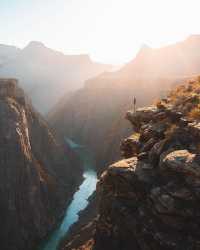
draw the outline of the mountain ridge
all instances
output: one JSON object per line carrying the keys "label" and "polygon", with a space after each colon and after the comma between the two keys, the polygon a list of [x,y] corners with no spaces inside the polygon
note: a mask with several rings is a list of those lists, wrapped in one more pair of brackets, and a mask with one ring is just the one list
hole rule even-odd
{"label": "mountain ridge", "polygon": [[[36,109],[43,113],[47,113],[64,95],[65,93],[73,91],[83,86],[84,81],[105,71],[112,69],[112,66],[104,64],[93,62],[89,56],[90,55],[66,55],[61,52],[50,49],[40,42],[31,41],[24,49],[20,49],[5,61],[3,60],[0,67],[0,77],[10,77],[19,79],[21,85],[30,96]],[[1,52],[0,54],[0,60],[1,58]]]}

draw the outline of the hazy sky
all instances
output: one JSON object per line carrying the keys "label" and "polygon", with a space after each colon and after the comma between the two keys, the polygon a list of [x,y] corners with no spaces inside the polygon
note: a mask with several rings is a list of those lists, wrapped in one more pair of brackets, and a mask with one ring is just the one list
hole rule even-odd
{"label": "hazy sky", "polygon": [[0,43],[12,44],[23,48],[29,41],[34,40],[41,41],[49,47],[62,51],[67,54],[72,54],[89,53],[94,60],[109,63],[121,64],[132,59],[142,44],[147,44],[153,47],[158,47],[184,39],[190,34],[200,34],[200,0],[0,0]]}

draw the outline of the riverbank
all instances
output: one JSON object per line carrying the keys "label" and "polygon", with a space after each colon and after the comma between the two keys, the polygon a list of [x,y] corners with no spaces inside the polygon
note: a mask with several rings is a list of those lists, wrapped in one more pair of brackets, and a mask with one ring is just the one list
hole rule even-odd
{"label": "riverbank", "polygon": [[80,186],[78,191],[74,194],[73,199],[71,203],[68,207],[66,211],[66,213],[62,222],[58,228],[54,231],[42,245],[39,249],[40,250],[57,250],[58,247],[60,242],[67,233],[71,225],[78,221],[79,217],[79,212],[83,210],[87,207],[88,203],[88,199],[96,189],[97,177],[96,172],[92,170],[89,170],[84,173],[84,180],[82,184]]}
{"label": "riverbank", "polygon": [[84,147],[75,143],[67,138],[66,143],[71,147],[80,159],[84,170],[83,177],[82,175],[83,180],[76,192],[74,194],[70,204],[68,206],[62,219],[60,223],[54,231],[50,233],[48,237],[42,242],[38,249],[39,250],[57,250],[59,245],[62,240],[67,234],[71,226],[78,221],[79,217],[79,213],[80,213],[87,207],[89,202],[89,198],[94,192],[96,190],[97,176],[96,172],[92,168],[94,163],[93,159],[89,154],[88,150]]}

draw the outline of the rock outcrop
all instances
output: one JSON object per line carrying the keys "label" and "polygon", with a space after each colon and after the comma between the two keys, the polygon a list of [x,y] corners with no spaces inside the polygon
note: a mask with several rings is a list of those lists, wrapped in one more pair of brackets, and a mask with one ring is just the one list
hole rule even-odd
{"label": "rock outcrop", "polygon": [[[100,197],[99,218],[95,235],[94,249],[123,249],[127,250],[132,249],[200,249],[199,234],[199,195],[200,171],[199,148],[199,133],[198,118],[191,116],[200,103],[200,97],[199,92],[200,86],[200,82],[196,81],[186,86],[181,86],[166,99],[154,106],[137,110],[136,113],[128,112],[127,117],[132,124],[137,134],[137,140],[129,140],[129,145],[125,139],[123,150],[129,158],[113,164],[102,176],[98,188]],[[129,146],[132,142],[131,151]]]}
{"label": "rock outcrop", "polygon": [[56,141],[43,118],[33,109],[23,90],[19,88],[16,80],[12,79],[0,79],[0,182],[0,222],[1,226],[0,233],[0,245],[2,250],[29,250],[36,249],[37,244],[49,231],[53,229],[63,214],[67,204],[70,200],[77,180],[75,175],[80,172],[79,166],[73,163],[72,154],[65,148]]}
{"label": "rock outcrop", "polygon": [[99,213],[93,236],[86,238],[84,244],[73,249],[114,250],[193,250],[200,249],[200,219],[200,202],[200,149],[199,145],[200,135],[200,78],[195,81],[191,81],[186,85],[179,87],[170,94],[169,97],[158,102],[156,106],[139,109],[135,113],[131,111],[127,113],[127,118],[132,124],[135,134],[123,142],[122,147],[122,153],[127,158],[111,165],[102,175],[97,187],[97,191],[99,199]]}

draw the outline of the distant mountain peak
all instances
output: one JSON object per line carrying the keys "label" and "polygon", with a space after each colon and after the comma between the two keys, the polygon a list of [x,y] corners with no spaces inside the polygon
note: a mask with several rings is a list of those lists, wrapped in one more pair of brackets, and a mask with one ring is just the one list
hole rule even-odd
{"label": "distant mountain peak", "polygon": [[46,47],[42,42],[36,41],[33,41],[29,42],[29,44],[25,47],[28,48],[42,48]]}
{"label": "distant mountain peak", "polygon": [[140,49],[138,53],[138,55],[142,55],[150,52],[153,50],[152,48],[145,44],[143,44]]}
{"label": "distant mountain peak", "polygon": [[22,50],[27,52],[30,53],[40,52],[43,51],[48,50],[48,49],[42,42],[36,41],[32,41]]}

